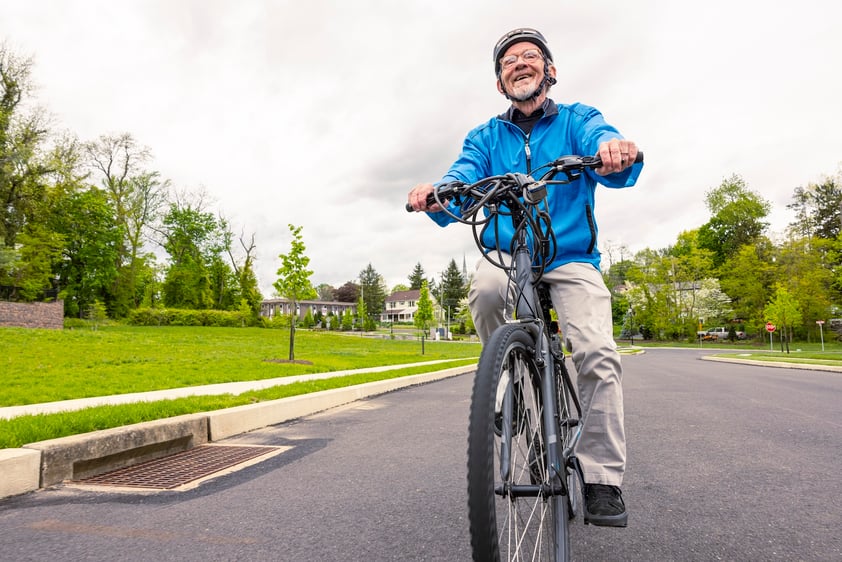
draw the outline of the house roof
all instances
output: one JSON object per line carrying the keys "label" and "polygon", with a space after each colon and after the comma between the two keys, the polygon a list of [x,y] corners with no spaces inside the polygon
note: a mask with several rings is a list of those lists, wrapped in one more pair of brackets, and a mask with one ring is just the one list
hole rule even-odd
{"label": "house roof", "polygon": [[386,302],[395,302],[402,301],[419,300],[420,296],[420,290],[410,290],[406,291],[398,291],[393,293],[386,298]]}

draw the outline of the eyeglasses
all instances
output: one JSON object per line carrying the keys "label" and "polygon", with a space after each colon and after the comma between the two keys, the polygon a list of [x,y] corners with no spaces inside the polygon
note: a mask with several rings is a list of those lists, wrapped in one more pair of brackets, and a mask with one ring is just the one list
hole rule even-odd
{"label": "eyeglasses", "polygon": [[517,63],[518,59],[522,59],[525,63],[530,64],[543,59],[543,56],[540,50],[536,49],[529,49],[517,55],[514,54],[503,57],[500,61],[501,67],[505,69],[511,67]]}

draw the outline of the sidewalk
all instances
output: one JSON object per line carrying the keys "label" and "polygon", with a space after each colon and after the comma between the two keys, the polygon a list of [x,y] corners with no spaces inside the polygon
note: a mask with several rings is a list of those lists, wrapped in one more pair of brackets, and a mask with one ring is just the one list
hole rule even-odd
{"label": "sidewalk", "polygon": [[282,377],[252,381],[225,383],[117,395],[93,397],[45,403],[6,407],[0,408],[0,419],[9,419],[24,415],[46,414],[78,410],[90,407],[105,405],[113,405],[164,400],[193,396],[229,394],[237,395],[249,391],[262,389],[299,382],[332,378],[365,373],[373,373],[412,367],[444,363],[453,360],[438,360],[417,363],[387,366]]}
{"label": "sidewalk", "polygon": [[[0,499],[71,481],[175,453],[257,429],[295,419],[395,390],[473,372],[476,364],[359,384],[219,410],[181,416],[26,444],[20,448],[0,449]],[[19,415],[69,411],[105,404],[119,404],[149,400],[161,400],[195,395],[232,394],[301,381],[338,377],[367,372],[380,372],[422,365],[434,365],[448,361],[431,361],[422,363],[286,377],[263,380],[220,384],[10,407],[0,409],[0,418],[8,419]]]}

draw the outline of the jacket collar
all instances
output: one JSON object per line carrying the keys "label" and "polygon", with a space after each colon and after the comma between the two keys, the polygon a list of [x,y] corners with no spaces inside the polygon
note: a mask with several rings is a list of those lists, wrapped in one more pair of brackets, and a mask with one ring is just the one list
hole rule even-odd
{"label": "jacket collar", "polygon": [[[558,114],[558,110],[557,106],[553,100],[547,97],[540,108],[543,109],[543,116],[549,116]],[[515,111],[519,111],[512,104],[506,112],[498,116],[499,119],[510,122],[514,122]]]}

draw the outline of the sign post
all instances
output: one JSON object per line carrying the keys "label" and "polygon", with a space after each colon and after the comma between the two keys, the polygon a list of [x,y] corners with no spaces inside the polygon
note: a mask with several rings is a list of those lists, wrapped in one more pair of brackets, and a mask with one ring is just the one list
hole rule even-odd
{"label": "sign post", "polygon": [[823,332],[823,328],[824,320],[817,320],[816,323],[818,324],[820,328],[820,332],[821,344],[822,352],[824,352]]}
{"label": "sign post", "polygon": [[773,333],[776,329],[776,325],[771,322],[767,322],[765,326],[765,327],[767,331],[770,335],[770,352],[773,351]]}

